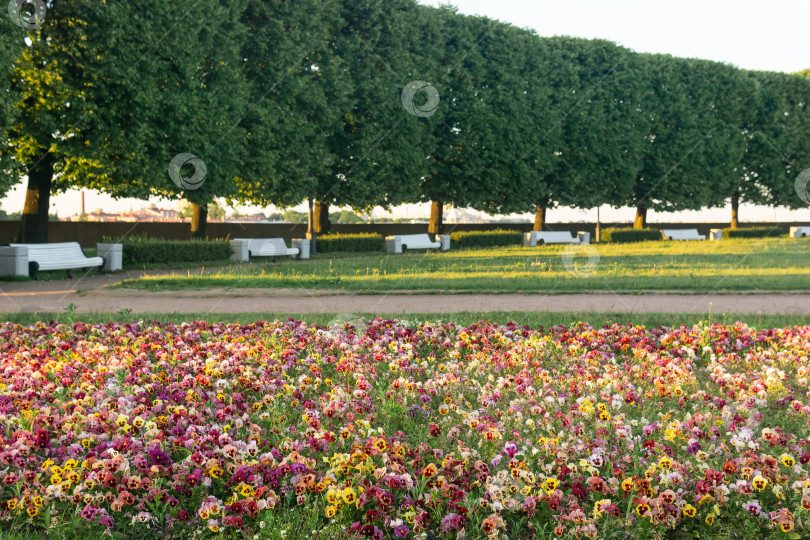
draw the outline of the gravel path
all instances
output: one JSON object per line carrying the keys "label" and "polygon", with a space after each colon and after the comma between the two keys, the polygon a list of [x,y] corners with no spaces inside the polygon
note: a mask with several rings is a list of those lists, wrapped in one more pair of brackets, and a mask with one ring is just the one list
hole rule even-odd
{"label": "gravel path", "polygon": [[542,311],[563,312],[576,311],[641,313],[646,312],[684,313],[785,314],[810,314],[810,294],[667,294],[657,293],[638,295],[601,293],[595,294],[530,295],[511,294],[479,295],[470,294],[362,295],[323,290],[281,289],[210,289],[202,291],[156,292],[128,289],[101,289],[96,287],[122,280],[122,274],[114,276],[95,276],[82,280],[64,280],[49,282],[8,283],[0,285],[0,312],[61,312],[69,304],[73,304],[78,312],[117,312],[123,309],[131,309],[133,313],[151,312],[156,313],[311,313],[320,312],[333,313],[370,312],[383,314],[428,312],[449,313],[460,311]]}
{"label": "gravel path", "polygon": [[51,281],[0,283],[0,312],[61,312],[69,304],[73,304],[78,312],[99,312],[116,313],[123,309],[131,309],[133,313],[284,313],[349,313],[353,312],[394,313],[449,313],[461,311],[540,311],[567,312],[571,311],[640,313],[647,312],[683,313],[786,314],[810,314],[810,293],[776,294],[765,292],[754,294],[696,294],[649,292],[642,294],[622,294],[602,293],[549,295],[495,294],[491,295],[471,294],[378,294],[364,295],[332,290],[281,289],[219,289],[155,292],[132,289],[108,289],[103,286],[140,276],[173,273],[166,270],[148,271],[131,271],[110,275],[101,275],[91,272],[73,279],[59,279]]}

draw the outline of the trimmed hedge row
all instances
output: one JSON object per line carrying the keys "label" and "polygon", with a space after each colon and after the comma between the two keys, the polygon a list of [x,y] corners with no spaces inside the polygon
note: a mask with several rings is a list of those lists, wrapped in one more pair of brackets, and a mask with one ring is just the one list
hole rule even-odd
{"label": "trimmed hedge row", "polygon": [[785,234],[780,228],[756,227],[752,227],[748,228],[742,228],[734,229],[726,228],[722,230],[722,239],[739,238],[754,238],[777,237],[784,236]]}
{"label": "trimmed hedge row", "polygon": [[497,229],[490,231],[463,231],[451,233],[451,248],[484,247],[505,246],[509,245],[522,244],[523,240],[523,235],[520,231]]}
{"label": "trimmed hedge row", "polygon": [[130,265],[152,263],[202,262],[228,259],[234,252],[228,240],[169,240],[144,237],[128,237],[123,239],[105,239],[105,241],[113,242],[122,244],[122,261],[124,265]]}
{"label": "trimmed hedge row", "polygon": [[316,249],[317,253],[349,252],[356,252],[360,253],[385,251],[386,247],[385,238],[381,235],[370,233],[360,233],[358,234],[329,234],[316,237]]}
{"label": "trimmed hedge row", "polygon": [[658,240],[662,240],[662,235],[659,229],[646,228],[644,229],[624,228],[606,228],[601,233],[601,242],[625,243]]}

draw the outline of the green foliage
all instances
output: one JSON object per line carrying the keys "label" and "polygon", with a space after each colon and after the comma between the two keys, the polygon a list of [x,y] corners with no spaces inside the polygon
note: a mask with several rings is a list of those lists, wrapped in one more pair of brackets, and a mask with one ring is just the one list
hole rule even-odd
{"label": "green foliage", "polygon": [[[6,212],[0,209],[0,220],[19,221],[21,218],[21,212],[6,213]],[[48,217],[49,221],[60,221],[58,214],[49,214]]]}
{"label": "green foliage", "polygon": [[346,99],[351,90],[347,82],[349,71],[342,62],[333,41],[341,32],[339,2],[323,2],[319,0],[281,0],[277,2],[249,1],[241,14],[241,22],[248,28],[248,38],[241,43],[245,81],[252,105],[246,109],[240,122],[247,134],[244,144],[247,151],[237,182],[239,201],[264,205],[293,206],[314,195],[317,175],[323,174],[334,159],[330,154],[328,140],[340,127],[340,116],[348,110]]}
{"label": "green foliage", "polygon": [[[248,107],[248,93],[243,80],[243,58],[239,48],[245,37],[245,28],[238,20],[247,0],[223,3],[218,0],[202,0],[194,5],[193,16],[177,17],[174,5],[148,0],[134,0],[126,2],[48,2],[48,14],[41,28],[27,33],[31,43],[15,58],[12,91],[16,96],[17,121],[8,132],[18,174],[38,165],[36,177],[29,175],[28,212],[22,221],[23,236],[42,237],[40,232],[28,224],[45,218],[40,206],[48,207],[48,193],[79,187],[98,189],[115,197],[149,197],[184,198],[203,206],[217,197],[230,197],[237,191],[234,181],[244,159],[244,129],[235,123]],[[208,173],[199,189],[185,189],[172,182],[167,172],[170,161],[180,153],[196,154],[205,162]],[[166,21],[173,21],[172,31],[166,32]]]}
{"label": "green foliage", "polygon": [[[25,47],[24,39],[29,33],[13,24],[10,17],[4,12],[0,18],[0,147],[4,148],[8,147],[10,135],[7,130],[14,124],[19,112],[14,106],[19,96],[13,88],[12,81],[14,62]],[[0,198],[2,198],[13,185],[19,181],[19,177],[15,173],[11,152],[0,152]]]}
{"label": "green foliage", "polygon": [[637,54],[604,40],[589,40],[567,37],[548,38],[552,54],[544,73],[554,84],[554,88],[566,88],[565,92],[553,91],[551,103],[560,119],[554,132],[560,141],[551,148],[550,173],[544,180],[547,190],[539,190],[532,202],[548,207],[561,205],[582,208],[592,208],[606,203],[617,206],[623,205],[629,196],[637,172],[641,165],[645,147],[644,132],[638,128],[643,125],[638,112],[648,73]]}
{"label": "green foliage", "polygon": [[663,211],[674,211],[723,205],[737,186],[739,174],[736,170],[744,152],[745,145],[742,133],[745,123],[742,97],[753,92],[747,85],[750,81],[731,66],[703,60],[675,58],[668,55],[644,55],[639,55],[639,83],[644,89],[637,106],[635,130],[638,140],[643,141],[643,158],[636,172],[631,195],[624,203],[628,206],[648,208]]}
{"label": "green foliage", "polygon": [[368,233],[361,233],[359,234],[330,234],[316,237],[316,245],[318,253],[350,252],[363,253],[385,251],[386,247],[384,236]]}
{"label": "green foliage", "polygon": [[736,229],[726,228],[722,230],[722,239],[737,238],[754,238],[777,237],[785,236],[785,233],[780,228],[774,227],[750,227]]}
{"label": "green foliage", "polygon": [[365,223],[364,218],[354,212],[347,210],[343,210],[339,212],[333,212],[329,214],[329,218],[332,223],[345,224],[354,224]]}
{"label": "green foliage", "polygon": [[[603,204],[673,211],[722,205],[728,200],[802,207],[791,182],[810,162],[808,72],[795,75],[743,71],[721,63],[636,53],[607,41],[562,37],[542,38],[531,32],[486,18],[460,15],[452,7],[433,8],[408,0],[280,0],[276,2],[199,0],[191,15],[177,19],[174,4],[149,0],[124,2],[49,2],[45,25],[34,31],[21,30],[4,17],[0,27],[0,146],[14,150],[0,154],[0,196],[34,164],[41,162],[43,189],[55,192],[76,187],[95,188],[114,196],[184,198],[200,206],[222,197],[225,201],[292,207],[308,197],[327,206],[350,207],[359,212],[376,205],[388,207],[406,202],[437,201],[499,214],[560,206],[590,208]],[[186,152],[199,155],[208,167],[206,182],[198,189],[184,190],[169,180],[166,169],[173,156]],[[440,94],[438,108],[425,118],[407,112],[399,94],[410,80],[425,81]],[[333,222],[358,224],[363,218],[344,210]],[[285,213],[286,221],[306,222],[306,213]],[[209,208],[209,218],[220,218],[219,208]],[[418,105],[425,100],[424,91],[413,98]],[[170,33],[165,21],[176,21]]]}
{"label": "green foliage", "polygon": [[764,103],[756,134],[759,152],[752,156],[750,165],[756,185],[762,196],[752,201],[790,208],[805,208],[808,204],[796,193],[795,180],[802,171],[810,167],[810,140],[805,135],[810,124],[810,80],[804,75],[790,75],[782,73],[753,73],[760,86]]}
{"label": "green foliage", "polygon": [[[510,322],[535,327],[542,326],[546,328],[561,325],[569,325],[573,321],[583,321],[596,328],[617,323],[643,326],[654,328],[660,325],[677,328],[683,324],[688,327],[708,321],[714,321],[729,325],[734,321],[741,321],[754,328],[783,328],[789,326],[804,326],[810,324],[810,315],[789,314],[777,315],[728,313],[720,315],[709,313],[656,313],[524,311],[498,311],[482,312],[462,311],[453,313],[453,320],[457,325],[467,326],[485,321],[506,325]],[[310,325],[326,326],[335,319],[336,313],[271,313],[265,312],[220,314],[213,315],[209,312],[189,313],[133,313],[131,309],[125,308],[116,313],[82,313],[82,321],[86,324],[103,324],[113,321],[129,323],[143,321],[171,322],[175,324],[191,321],[208,321],[212,323],[227,318],[228,322],[247,325],[261,321],[286,320],[290,318],[305,321]],[[393,314],[383,310],[372,313],[353,313],[360,319],[371,321],[376,317],[399,318],[417,321],[447,321],[447,313],[409,313]],[[3,315],[3,320],[14,324],[33,325],[40,321],[58,320],[62,313],[52,312],[11,312]],[[41,537],[27,535],[19,536],[20,540],[33,540]]]}
{"label": "green foliage", "polygon": [[[484,18],[458,15],[452,8],[435,9],[420,7],[413,22],[415,30],[407,44],[416,64],[411,70],[413,78],[428,82],[438,92],[440,101],[433,115],[423,118],[414,116],[403,110],[403,122],[415,143],[423,145],[428,156],[426,173],[421,175],[420,198],[423,202],[436,201],[463,207],[471,205],[483,206],[486,199],[509,189],[509,180],[522,177],[512,171],[509,149],[519,141],[518,130],[511,127],[512,120],[522,116],[510,96],[521,92],[509,84],[514,78],[499,84],[497,62],[504,59],[515,63],[520,54],[503,57],[504,45],[498,50],[501,36],[499,23]],[[488,52],[493,53],[493,62],[486,61]],[[511,122],[502,122],[508,116]]]}
{"label": "green foliage", "polygon": [[[226,209],[217,201],[207,204],[208,219],[220,220],[226,218]],[[178,211],[178,217],[185,219],[190,219],[193,215],[193,206],[187,201],[180,204]]]}
{"label": "green foliage", "polygon": [[662,236],[660,230],[649,228],[644,229],[622,228],[607,228],[601,231],[601,239],[603,242],[622,243],[661,240]]}
{"label": "green foliage", "polygon": [[226,210],[219,202],[215,201],[216,202],[209,203],[207,207],[209,219],[221,220],[225,218],[227,213]]}
{"label": "green foliage", "polygon": [[122,243],[122,257],[124,265],[136,265],[154,263],[202,262],[228,259],[234,252],[228,240],[170,240],[151,238],[144,236],[138,237],[128,237],[121,239],[105,239],[105,241]]}
{"label": "green foliage", "polygon": [[510,230],[497,229],[490,231],[463,231],[451,233],[451,246],[455,248],[507,246],[510,245],[521,244],[523,240],[523,233],[518,231]]}
{"label": "green foliage", "polygon": [[286,210],[283,215],[283,220],[290,223],[306,223],[308,219],[308,213],[291,210]]}

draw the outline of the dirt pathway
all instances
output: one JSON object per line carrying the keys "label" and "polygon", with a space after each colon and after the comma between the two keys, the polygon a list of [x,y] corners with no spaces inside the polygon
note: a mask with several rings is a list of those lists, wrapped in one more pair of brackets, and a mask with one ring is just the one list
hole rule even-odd
{"label": "dirt pathway", "polygon": [[786,314],[810,314],[810,293],[708,294],[649,292],[642,294],[622,294],[604,293],[551,295],[537,294],[443,294],[383,294],[361,295],[343,291],[295,289],[218,289],[154,292],[132,289],[109,289],[104,286],[141,276],[188,272],[184,270],[153,270],[149,271],[131,271],[110,275],[100,275],[92,271],[72,279],[57,279],[50,281],[0,283],[0,313],[17,312],[62,312],[66,306],[73,303],[77,312],[115,313],[128,308],[134,313],[336,313],[371,312],[380,314],[434,312],[438,313],[500,311],[541,311],[564,312],[573,311],[641,313],[648,312],[683,313]]}
{"label": "dirt pathway", "polygon": [[[642,313],[647,312],[683,313],[786,314],[810,314],[810,294],[654,294],[635,295],[602,293],[595,294],[531,295],[509,294],[483,295],[465,294],[429,295],[358,295],[333,291],[292,289],[211,289],[203,291],[149,292],[140,290],[91,288],[122,280],[122,275],[112,276],[94,276],[76,284],[66,280],[43,283],[9,283],[0,285],[0,312],[61,312],[69,304],[73,304],[78,312],[99,312],[116,313],[124,309],[131,309],[133,313],[314,313],[318,312],[333,313],[371,312],[384,314],[429,312],[448,313],[463,311],[545,311],[560,312],[577,311]],[[77,292],[75,285],[91,290]]]}

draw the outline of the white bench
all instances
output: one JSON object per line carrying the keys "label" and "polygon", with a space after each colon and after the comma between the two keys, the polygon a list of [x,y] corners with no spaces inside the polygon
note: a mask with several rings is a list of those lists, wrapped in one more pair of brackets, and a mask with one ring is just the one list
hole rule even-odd
{"label": "white bench", "polygon": [[533,231],[524,234],[524,247],[536,247],[541,240],[543,244],[578,244],[581,242],[579,238],[573,236],[571,232],[567,231]]}
{"label": "white bench", "polygon": [[28,251],[28,257],[29,277],[37,279],[37,271],[67,270],[68,277],[73,277],[72,270],[77,269],[98,267],[103,274],[105,261],[103,257],[87,257],[82,250],[78,242],[66,242],[62,243],[24,244],[9,244],[10,247],[26,247]]}
{"label": "white bench", "polygon": [[680,240],[684,241],[689,240],[705,240],[707,236],[699,234],[697,229],[662,229],[661,231],[662,235],[665,240]]}
{"label": "white bench", "polygon": [[[438,241],[431,241],[429,236],[426,232],[425,234],[403,235],[386,236],[386,246],[388,253],[403,253],[403,251],[411,249],[438,249],[442,247],[442,242]],[[449,249],[449,241],[447,246]]]}
{"label": "white bench", "polygon": [[301,251],[297,248],[288,248],[283,238],[258,239],[254,238],[251,239],[239,238],[232,241],[232,246],[233,244],[236,251],[237,246],[233,243],[242,243],[241,245],[247,245],[247,252],[248,258],[253,257],[261,257],[298,256]]}
{"label": "white bench", "polygon": [[804,238],[810,236],[810,227],[804,226],[800,227],[790,227],[790,237],[795,238]]}

